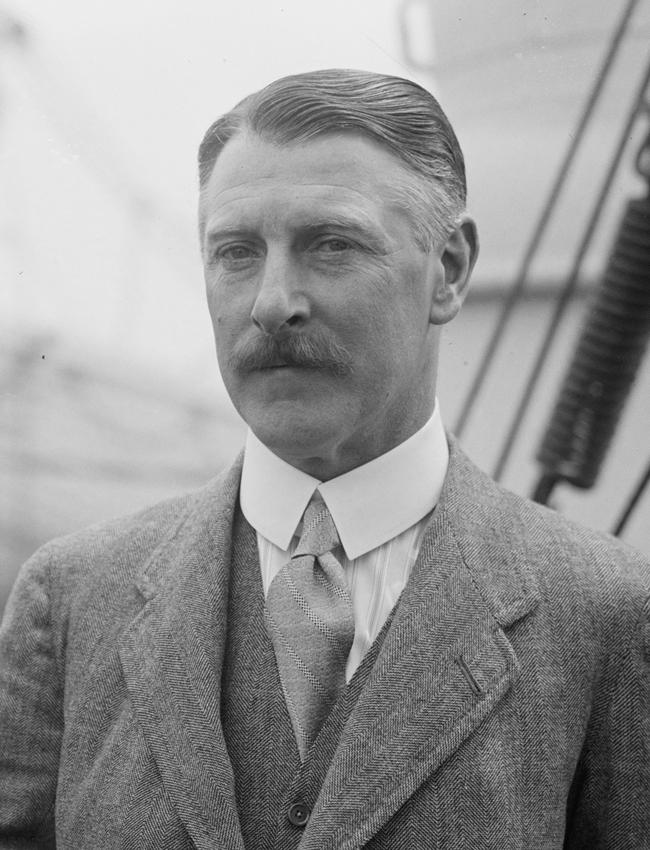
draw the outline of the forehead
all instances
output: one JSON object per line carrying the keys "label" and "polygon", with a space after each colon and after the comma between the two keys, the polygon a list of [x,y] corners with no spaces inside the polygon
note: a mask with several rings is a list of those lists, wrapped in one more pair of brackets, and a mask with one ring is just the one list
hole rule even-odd
{"label": "forehead", "polygon": [[284,212],[290,208],[299,214],[355,208],[359,215],[375,217],[396,206],[397,187],[406,188],[415,178],[396,156],[373,141],[356,134],[334,134],[319,137],[304,143],[277,144],[243,132],[229,141],[220,154],[201,196],[201,217],[208,227],[213,219],[239,215],[249,216],[262,213],[265,207]]}

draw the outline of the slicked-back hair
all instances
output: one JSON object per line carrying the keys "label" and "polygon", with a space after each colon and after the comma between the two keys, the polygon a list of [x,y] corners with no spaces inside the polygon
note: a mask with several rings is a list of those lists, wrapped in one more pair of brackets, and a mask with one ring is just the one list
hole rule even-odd
{"label": "slicked-back hair", "polygon": [[361,135],[379,144],[397,157],[414,178],[395,188],[396,201],[409,211],[413,219],[418,243],[426,250],[447,237],[465,206],[466,188],[464,158],[454,131],[438,102],[428,91],[412,81],[398,77],[355,70],[329,69],[280,78],[242,100],[233,109],[216,120],[207,131],[199,148],[199,181],[202,194],[208,182],[219,154],[228,141],[240,133],[251,132],[273,144],[303,143],[322,136],[347,132]]}

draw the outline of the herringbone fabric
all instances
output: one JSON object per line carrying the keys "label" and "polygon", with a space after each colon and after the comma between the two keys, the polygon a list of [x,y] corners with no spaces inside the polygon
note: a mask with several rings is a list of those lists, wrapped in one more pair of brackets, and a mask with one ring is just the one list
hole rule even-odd
{"label": "herringbone fabric", "polygon": [[234,776],[238,815],[246,850],[296,850],[302,837],[302,830],[296,828],[287,818],[287,806],[297,796],[302,804],[313,810],[342,733],[375,663],[391,620],[391,616],[365,656],[352,682],[348,683],[327,718],[305,760],[300,761],[296,742],[274,659],[274,652],[264,620],[264,597],[257,555],[255,532],[238,511],[233,526],[232,570],[229,591],[227,622],[227,637],[222,678],[221,711],[224,735]]}
{"label": "herringbone fabric", "polygon": [[302,534],[291,561],[282,568],[270,586],[266,602],[265,616],[301,758],[304,759],[311,744],[345,684],[345,666],[354,636],[354,620],[352,603],[342,567],[331,551],[341,544],[333,520],[324,502],[317,495],[309,504],[304,514]]}
{"label": "herringbone fabric", "polygon": [[[289,830],[298,831],[300,849],[443,850],[650,850],[650,795],[650,564],[615,538],[591,532],[499,488],[469,462],[452,440],[449,477],[376,660],[368,655],[334,707],[300,769],[285,736],[291,729],[275,686],[271,706],[253,663],[242,668],[252,680],[242,702],[228,707],[227,740],[235,727],[249,764],[272,762],[280,778],[270,801],[278,826],[274,842],[252,841],[255,850],[292,850]],[[238,805],[266,807],[268,798],[252,794],[239,799],[219,710],[224,662],[240,668],[259,646],[244,633],[238,656],[226,652],[230,595],[239,572],[258,568],[254,546],[232,546],[242,463],[202,490],[48,544],[23,567],[0,627],[0,846],[68,850],[244,850]],[[250,603],[250,630],[263,623],[261,587]],[[277,728],[263,741],[238,721],[255,714],[260,728]],[[306,826],[298,827],[290,819],[295,803],[312,810]],[[349,715],[346,700],[360,687]],[[274,658],[269,646],[261,662]]]}

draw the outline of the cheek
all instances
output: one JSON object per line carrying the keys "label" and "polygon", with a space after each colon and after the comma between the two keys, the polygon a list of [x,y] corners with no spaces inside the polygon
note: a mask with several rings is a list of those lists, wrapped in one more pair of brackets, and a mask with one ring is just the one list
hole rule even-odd
{"label": "cheek", "polygon": [[250,315],[250,308],[241,295],[231,291],[226,291],[223,286],[220,286],[217,280],[206,273],[205,281],[207,305],[215,332],[218,330],[219,334],[227,336],[235,332],[240,332],[242,325]]}
{"label": "cheek", "polygon": [[207,305],[213,324],[217,325],[219,299],[215,282],[206,270],[204,273],[205,290]]}
{"label": "cheek", "polygon": [[361,355],[366,351],[368,355],[383,360],[389,357],[396,344],[404,338],[407,323],[405,313],[406,306],[390,280],[387,287],[377,287],[366,294],[364,298],[346,305],[340,316],[345,317],[344,332],[355,344]]}
{"label": "cheek", "polygon": [[372,381],[375,393],[383,381],[387,388],[389,384],[407,379],[409,375],[426,356],[429,345],[429,325],[427,305],[422,301],[411,298],[409,293],[394,290],[386,296],[369,301],[360,310],[354,327],[347,330],[346,334],[354,348],[358,363],[362,363],[366,379]]}
{"label": "cheek", "polygon": [[227,370],[229,356],[238,338],[241,334],[241,324],[236,321],[235,317],[230,309],[224,309],[224,301],[220,298],[216,298],[214,292],[208,295],[208,305],[214,336],[218,363],[222,374]]}

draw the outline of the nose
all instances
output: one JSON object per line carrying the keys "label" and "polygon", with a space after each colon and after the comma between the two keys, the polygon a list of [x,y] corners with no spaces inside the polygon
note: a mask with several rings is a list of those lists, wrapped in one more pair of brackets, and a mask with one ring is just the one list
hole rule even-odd
{"label": "nose", "polygon": [[289,328],[294,328],[302,323],[308,318],[309,310],[305,295],[300,291],[299,276],[289,259],[268,254],[266,259],[263,276],[251,313],[252,322],[261,330],[272,335]]}

